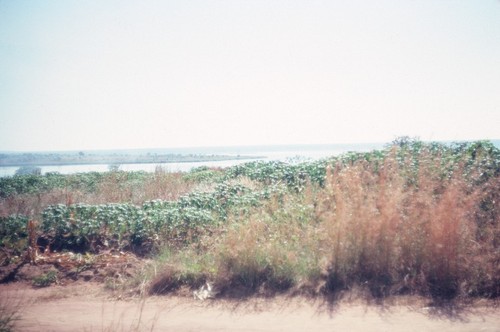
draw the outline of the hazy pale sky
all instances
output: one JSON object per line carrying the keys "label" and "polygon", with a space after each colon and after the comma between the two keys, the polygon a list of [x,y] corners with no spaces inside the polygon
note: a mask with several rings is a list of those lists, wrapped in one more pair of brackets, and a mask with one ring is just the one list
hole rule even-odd
{"label": "hazy pale sky", "polygon": [[316,143],[388,142],[400,135],[416,136],[426,140],[500,139],[500,0],[437,0],[295,1],[287,0],[223,1],[105,1],[42,1],[0,0],[0,150],[75,150],[92,149]]}

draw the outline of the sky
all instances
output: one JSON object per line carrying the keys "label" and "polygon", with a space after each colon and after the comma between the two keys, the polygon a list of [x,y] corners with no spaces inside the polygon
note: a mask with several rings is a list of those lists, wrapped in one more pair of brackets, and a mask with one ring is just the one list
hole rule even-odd
{"label": "sky", "polygon": [[54,0],[48,1],[0,0],[0,151],[31,151],[214,146],[388,142],[400,136],[418,137],[423,140],[468,140],[500,138],[500,0],[384,0],[374,1],[264,0],[242,1],[238,0],[168,1]]}

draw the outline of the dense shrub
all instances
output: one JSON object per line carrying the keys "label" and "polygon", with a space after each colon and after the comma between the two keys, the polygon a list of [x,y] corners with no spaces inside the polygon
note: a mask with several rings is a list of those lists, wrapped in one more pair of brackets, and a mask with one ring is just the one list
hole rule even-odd
{"label": "dense shrub", "polygon": [[28,217],[20,215],[13,215],[6,217],[0,217],[0,248],[4,248],[10,251],[15,255],[20,254],[23,250],[27,248],[28,242],[28,230],[27,232]]}

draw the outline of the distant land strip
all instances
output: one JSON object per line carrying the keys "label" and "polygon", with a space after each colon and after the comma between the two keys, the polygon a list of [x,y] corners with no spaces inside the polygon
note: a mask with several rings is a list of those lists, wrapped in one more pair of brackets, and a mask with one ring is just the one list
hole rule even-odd
{"label": "distant land strip", "polygon": [[195,162],[258,159],[264,159],[264,156],[238,155],[224,155],[184,154],[152,154],[138,155],[116,154],[90,154],[81,152],[79,153],[6,153],[0,154],[0,166],[48,166],[79,165],[100,164],[117,165],[121,164],[172,163]]}

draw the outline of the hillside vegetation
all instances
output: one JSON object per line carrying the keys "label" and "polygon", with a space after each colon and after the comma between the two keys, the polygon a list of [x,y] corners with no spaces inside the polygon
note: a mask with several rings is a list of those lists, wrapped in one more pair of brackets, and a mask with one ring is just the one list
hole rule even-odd
{"label": "hillside vegetation", "polygon": [[93,254],[105,250],[130,251],[155,258],[151,266],[127,285],[157,294],[170,292],[183,287],[197,288],[209,280],[224,295],[230,296],[235,289],[241,294],[270,294],[287,291],[317,295],[330,295],[358,286],[376,297],[400,294],[418,294],[446,299],[480,297],[496,298],[500,293],[500,151],[487,141],[451,144],[428,143],[402,137],[382,150],[363,153],[350,153],[317,161],[297,163],[269,162],[252,162],[224,169],[197,168],[187,173],[168,173],[159,169],[156,173],[114,171],[105,173],[28,175],[0,178],[0,240],[2,266],[14,262],[30,247],[36,246],[39,251],[68,251]]}

